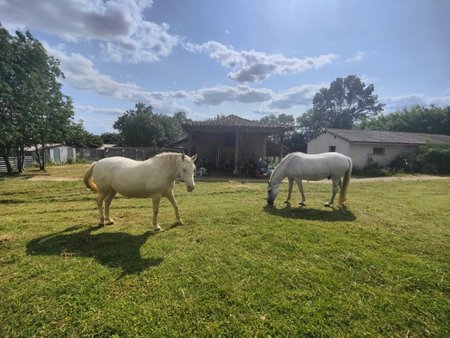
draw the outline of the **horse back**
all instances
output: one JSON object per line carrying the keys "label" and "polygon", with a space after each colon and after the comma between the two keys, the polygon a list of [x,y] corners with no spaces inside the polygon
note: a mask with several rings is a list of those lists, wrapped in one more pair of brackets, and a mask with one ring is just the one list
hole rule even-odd
{"label": "horse back", "polygon": [[290,167],[289,171],[292,176],[298,176],[308,180],[320,180],[326,178],[335,178],[342,177],[349,168],[349,158],[341,153],[331,153],[312,154],[296,153],[289,160],[293,163],[288,167]]}

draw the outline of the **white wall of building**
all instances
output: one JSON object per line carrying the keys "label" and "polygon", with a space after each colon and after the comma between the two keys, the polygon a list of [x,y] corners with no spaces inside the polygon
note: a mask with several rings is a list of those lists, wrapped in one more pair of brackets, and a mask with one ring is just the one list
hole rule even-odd
{"label": "white wall of building", "polygon": [[307,147],[307,153],[314,154],[322,153],[330,151],[330,146],[336,147],[334,151],[347,155],[348,157],[349,151],[350,143],[346,141],[339,137],[337,137],[329,133],[323,133],[308,142]]}
{"label": "white wall of building", "polygon": [[[400,145],[384,144],[366,144],[356,143],[350,145],[350,150],[348,156],[352,158],[353,166],[357,167],[361,169],[367,166],[369,158],[375,162],[383,166],[387,166],[399,155],[406,152],[410,152],[416,149],[416,146]],[[375,152],[374,148],[384,149],[382,154]]]}
{"label": "white wall of building", "polygon": [[64,146],[60,146],[58,147],[54,147],[49,149],[49,153],[51,162],[56,164],[60,164],[68,162],[69,158],[75,162],[76,158],[76,149],[72,147]]}
{"label": "white wall of building", "polygon": [[[376,144],[372,143],[362,144],[364,143],[351,143],[339,137],[337,137],[329,133],[322,133],[315,138],[308,142],[307,149],[307,153],[314,154],[326,152],[330,151],[330,147],[335,147],[335,151],[350,157],[352,160],[354,167],[363,168],[367,166],[369,157],[375,162],[383,166],[389,165],[391,161],[401,153],[414,151],[418,147],[413,145]],[[381,148],[381,153],[373,150],[375,148]]]}

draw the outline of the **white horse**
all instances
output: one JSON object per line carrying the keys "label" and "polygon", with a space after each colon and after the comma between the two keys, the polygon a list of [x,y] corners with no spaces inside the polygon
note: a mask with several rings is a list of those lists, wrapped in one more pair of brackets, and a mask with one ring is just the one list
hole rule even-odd
{"label": "white horse", "polygon": [[[185,183],[188,192],[192,192],[195,187],[193,175],[195,168],[194,162],[198,155],[191,157],[178,153],[161,153],[145,161],[136,161],[122,157],[114,157],[106,158],[92,164],[86,172],[84,176],[84,182],[86,186],[94,192],[98,192],[97,201],[100,216],[99,225],[104,225],[106,220],[107,225],[114,224],[109,212],[111,202],[117,193],[121,194],[128,197],[139,198],[151,197],[153,204],[153,224],[156,230],[162,230],[157,221],[159,206],[161,197],[166,197],[171,203],[175,211],[176,219],[178,223],[182,223],[179,213],[178,206],[173,194],[174,180],[180,177]],[[103,212],[103,201],[105,201],[105,215]]]}
{"label": "white horse", "polygon": [[285,203],[289,203],[294,181],[297,183],[302,198],[300,205],[305,206],[305,195],[303,190],[302,179],[311,180],[320,180],[327,178],[332,180],[332,194],[330,200],[324,204],[329,208],[333,205],[336,194],[340,187],[340,192],[338,206],[343,206],[346,199],[346,194],[350,179],[352,168],[352,162],[350,158],[340,153],[333,152],[318,154],[307,154],[299,152],[288,154],[288,155],[282,159],[272,173],[268,183],[268,190],[267,203],[272,206],[278,194],[281,181],[287,176],[289,181],[288,195]]}

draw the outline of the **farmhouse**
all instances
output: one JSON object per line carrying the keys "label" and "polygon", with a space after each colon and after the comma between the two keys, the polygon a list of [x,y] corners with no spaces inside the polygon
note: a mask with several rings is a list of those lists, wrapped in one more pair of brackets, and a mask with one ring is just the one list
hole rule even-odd
{"label": "farmhouse", "polygon": [[313,154],[325,152],[339,152],[352,158],[354,167],[362,168],[366,167],[368,163],[374,162],[386,167],[399,154],[416,150],[420,145],[435,144],[450,144],[450,136],[444,135],[417,133],[398,132],[363,130],[353,130],[333,129],[329,128],[322,131],[309,140],[307,144],[307,152]]}
{"label": "farmhouse", "polygon": [[284,133],[293,129],[293,127],[279,124],[267,124],[253,121],[242,118],[235,115],[230,115],[212,120],[202,121],[191,121],[183,124],[183,128],[189,135],[184,144],[188,154],[196,153],[204,166],[214,169],[220,169],[233,172],[235,175],[247,167],[257,164],[260,159],[265,159],[269,156],[283,156],[284,151],[283,142],[279,144],[269,139],[270,135],[278,135],[282,141]]}

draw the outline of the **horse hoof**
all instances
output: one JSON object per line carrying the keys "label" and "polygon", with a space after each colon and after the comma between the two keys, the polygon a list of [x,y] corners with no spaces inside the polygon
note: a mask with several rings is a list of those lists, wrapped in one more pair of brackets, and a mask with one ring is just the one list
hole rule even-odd
{"label": "horse hoof", "polygon": [[176,225],[184,225],[183,220],[179,219],[181,220],[177,220]]}
{"label": "horse hoof", "polygon": [[324,206],[326,207],[330,207],[331,209],[332,205],[329,203],[325,203]]}
{"label": "horse hoof", "polygon": [[111,220],[107,222],[106,225],[114,225],[115,223],[115,221],[113,220]]}
{"label": "horse hoof", "polygon": [[157,232],[162,231],[162,229],[159,225],[155,227],[154,231]]}
{"label": "horse hoof", "polygon": [[305,206],[307,205],[303,202],[300,202],[299,205],[301,206]]}

